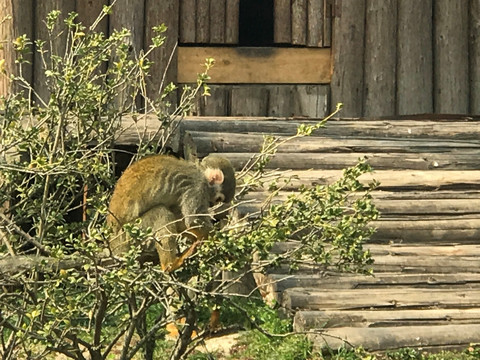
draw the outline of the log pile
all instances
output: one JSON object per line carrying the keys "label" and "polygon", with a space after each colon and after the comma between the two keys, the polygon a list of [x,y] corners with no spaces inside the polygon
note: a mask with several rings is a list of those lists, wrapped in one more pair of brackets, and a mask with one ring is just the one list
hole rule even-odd
{"label": "log pile", "polygon": [[[365,120],[361,119],[333,120],[309,138],[284,145],[270,164],[272,168],[289,169],[298,177],[287,191],[303,184],[326,184],[338,178],[343,168],[354,165],[359,157],[367,156],[375,171],[362,177],[362,181],[376,179],[382,184],[373,194],[382,216],[375,225],[379,229],[367,245],[375,259],[373,276],[326,273],[306,264],[291,276],[280,268],[266,278],[269,293],[294,315],[294,326],[297,331],[319,330],[323,333],[312,336],[317,346],[335,348],[344,344],[363,347],[373,351],[411,347],[432,350],[467,347],[480,338],[480,119],[460,116],[424,116],[399,119]],[[294,134],[300,121],[296,119],[246,118],[188,118],[183,124],[188,146],[200,156],[215,152],[228,157],[238,169],[261,147],[263,134],[286,136]],[[284,243],[277,246],[275,251],[284,251],[293,244]],[[255,210],[257,205],[253,203],[243,208],[246,212]],[[252,194],[251,199],[262,199],[262,193]]]}

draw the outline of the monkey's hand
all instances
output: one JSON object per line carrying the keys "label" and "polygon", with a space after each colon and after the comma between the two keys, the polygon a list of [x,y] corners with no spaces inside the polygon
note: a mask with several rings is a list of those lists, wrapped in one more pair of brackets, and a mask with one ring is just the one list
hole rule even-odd
{"label": "monkey's hand", "polygon": [[163,270],[166,272],[170,272],[174,271],[182,266],[185,261],[188,257],[192,256],[196,249],[201,243],[201,241],[197,240],[185,251],[177,258],[171,263],[166,266]]}

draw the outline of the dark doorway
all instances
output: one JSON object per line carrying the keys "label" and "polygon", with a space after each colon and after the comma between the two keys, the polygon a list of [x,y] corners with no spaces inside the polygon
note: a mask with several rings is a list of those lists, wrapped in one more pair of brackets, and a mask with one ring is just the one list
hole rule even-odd
{"label": "dark doorway", "polygon": [[273,46],[274,10],[273,0],[240,0],[239,21],[239,46]]}

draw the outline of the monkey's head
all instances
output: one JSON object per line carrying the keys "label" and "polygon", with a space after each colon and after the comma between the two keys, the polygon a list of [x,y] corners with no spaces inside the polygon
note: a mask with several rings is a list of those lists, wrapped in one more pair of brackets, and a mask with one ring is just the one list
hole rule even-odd
{"label": "monkey's head", "polygon": [[[204,158],[201,163],[205,170],[205,174],[210,184],[216,187],[217,190],[212,203],[215,204],[219,202],[223,202],[227,203],[231,201],[235,194],[236,182],[234,169],[229,160],[217,155],[211,154]],[[220,170],[221,174],[217,171]]]}

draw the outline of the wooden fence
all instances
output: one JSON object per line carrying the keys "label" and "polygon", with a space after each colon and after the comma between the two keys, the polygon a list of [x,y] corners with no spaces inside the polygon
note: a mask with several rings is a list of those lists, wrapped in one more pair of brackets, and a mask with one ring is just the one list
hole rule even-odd
{"label": "wooden fence", "polygon": [[[132,31],[131,46],[137,50],[148,47],[152,26],[164,22],[169,28],[167,42],[163,48],[152,54],[153,66],[149,90],[152,95],[157,93],[166,66],[173,51],[173,58],[167,73],[166,81],[189,82],[193,79],[183,77],[185,65],[201,68],[199,62],[190,57],[190,48],[207,47],[219,65],[217,72],[223,71],[220,65],[232,61],[226,57],[225,47],[255,46],[249,55],[229,68],[232,74],[249,67],[253,71],[255,83],[239,82],[237,77],[213,78],[211,98],[200,101],[195,111],[196,115],[271,116],[293,116],[322,117],[340,102],[344,104],[343,117],[372,117],[422,113],[451,113],[480,114],[480,0],[351,0],[162,0],[161,5],[151,0],[117,0],[112,14],[96,29],[107,34],[113,29],[127,28]],[[13,14],[13,19],[0,26],[0,40],[11,39],[25,33],[31,38],[45,39],[46,31],[43,20],[50,10],[59,9],[64,15],[71,11],[77,11],[81,22],[91,24],[108,0],[1,0],[0,15]],[[40,68],[39,55],[33,51],[32,66],[23,74],[41,96],[46,98],[45,77]],[[273,62],[269,72],[280,77],[263,77],[264,71],[254,71],[260,59],[270,61],[264,49],[280,58],[292,61],[287,67],[279,67]],[[12,49],[7,42],[0,54],[5,59],[6,74],[17,71]],[[301,64],[303,47],[319,51],[317,56]],[[298,76],[297,83],[282,76],[300,68],[308,75]],[[0,81],[0,95],[8,92],[8,82],[3,77]],[[58,38],[54,45],[60,49],[65,45],[65,38]],[[186,49],[187,57],[178,56],[182,49]]]}

